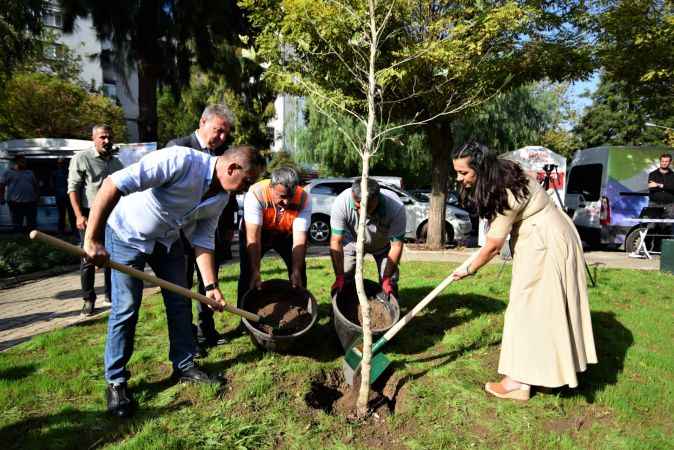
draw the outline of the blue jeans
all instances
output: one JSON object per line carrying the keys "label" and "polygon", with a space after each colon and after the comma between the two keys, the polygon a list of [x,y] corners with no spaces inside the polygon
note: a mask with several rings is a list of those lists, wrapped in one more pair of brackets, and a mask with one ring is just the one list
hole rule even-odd
{"label": "blue jeans", "polygon": [[[112,274],[112,304],[109,318],[104,357],[105,377],[108,383],[118,383],[127,382],[129,375],[126,366],[133,352],[135,331],[142,299],[143,282],[113,269]],[[183,249],[180,241],[175,242],[169,252],[160,242],[156,244],[152,254],[143,253],[120,239],[108,225],[106,229],[105,243],[112,260],[143,270],[147,262],[157,276],[180,286],[185,286],[185,274]],[[196,350],[191,329],[192,316],[190,300],[169,291],[162,289],[167,318],[169,335],[169,357],[175,369],[183,371],[194,366],[193,360]]]}

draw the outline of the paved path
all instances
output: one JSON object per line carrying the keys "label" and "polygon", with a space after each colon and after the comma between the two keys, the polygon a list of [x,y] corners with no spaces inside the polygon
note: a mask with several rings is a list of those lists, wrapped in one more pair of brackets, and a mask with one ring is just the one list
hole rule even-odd
{"label": "paved path", "polygon": [[[79,272],[75,271],[22,284],[16,287],[0,290],[0,352],[36,335],[91,319],[79,317],[82,306]],[[590,252],[585,255],[589,265],[597,264],[608,267],[654,270],[659,269],[659,258],[644,260],[627,258],[623,252]],[[435,252],[423,252],[409,248],[404,254],[404,261],[462,262],[474,249],[450,250]],[[100,270],[96,275],[96,287],[99,299],[103,299],[103,274]],[[328,247],[312,247],[309,254],[313,256],[324,257],[328,255]],[[108,311],[109,306],[99,301],[96,306],[98,317]],[[158,289],[152,286],[146,290],[145,295]],[[233,245],[234,258],[238,258],[237,246]]]}

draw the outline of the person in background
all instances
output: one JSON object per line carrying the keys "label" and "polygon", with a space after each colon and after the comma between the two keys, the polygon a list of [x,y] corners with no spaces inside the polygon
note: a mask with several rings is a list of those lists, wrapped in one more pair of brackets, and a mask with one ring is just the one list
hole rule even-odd
{"label": "person in background", "polygon": [[[5,204],[5,196],[11,215],[14,232],[23,232],[34,229],[36,225],[37,211],[37,204],[39,197],[39,184],[32,170],[28,170],[26,158],[22,155],[16,155],[14,159],[14,168],[6,170],[0,177],[0,204]],[[24,219],[26,224],[24,229]]]}
{"label": "person in background", "polygon": [[453,152],[453,165],[464,194],[474,202],[480,217],[488,220],[489,226],[485,244],[470,265],[453,271],[453,280],[459,280],[473,275],[499,253],[509,233],[513,257],[511,287],[505,318],[498,372],[504,376],[499,382],[486,383],[485,390],[500,399],[529,400],[531,386],[554,388],[566,385],[572,388],[578,386],[577,373],[585,371],[588,364],[597,363],[586,284],[584,256],[580,239],[572,221],[550,198],[535,179],[528,177],[517,163],[499,158],[483,145],[471,142]]}
{"label": "person in background", "polygon": [[[113,136],[111,127],[103,124],[93,125],[92,132],[93,147],[76,153],[70,162],[68,177],[68,194],[76,219],[76,226],[80,234],[81,244],[83,244],[88,221],[89,212],[98,191],[106,177],[123,168],[121,161],[113,154]],[[94,289],[95,273],[95,267],[87,258],[82,258],[80,267],[82,294],[84,302],[81,315],[85,317],[93,315],[95,310],[96,293]],[[110,303],[110,268],[105,268],[105,302]]]}
{"label": "person in background", "polygon": [[659,159],[659,167],[655,170],[649,173],[648,178],[649,199],[652,206],[662,206],[669,210],[669,213],[674,212],[674,172],[671,168],[672,158],[672,154],[662,154]]}
{"label": "person in background", "polygon": [[660,207],[664,209],[662,218],[674,218],[674,172],[671,168],[672,158],[672,154],[662,154],[659,159],[659,168],[649,173],[648,177],[649,199],[649,206]]}
{"label": "person in background", "polygon": [[[201,151],[212,156],[221,156],[226,150],[226,141],[234,121],[233,115],[227,106],[223,104],[214,104],[206,107],[201,116],[198,129],[189,135],[172,140],[167,143],[167,147],[178,146],[186,147]],[[230,200],[220,217],[215,237],[216,241],[215,246],[216,272],[227,255],[231,260],[231,243],[236,225],[234,219],[234,214],[237,208],[235,196],[230,196]],[[223,334],[219,333],[216,329],[212,310],[199,302],[197,306],[198,320],[194,335],[198,345],[198,358],[207,356],[206,348],[224,344],[226,340]],[[194,250],[187,239],[183,238],[186,262],[186,276],[188,288],[192,288],[196,266]],[[205,294],[204,285],[201,273],[197,270],[198,293]]]}

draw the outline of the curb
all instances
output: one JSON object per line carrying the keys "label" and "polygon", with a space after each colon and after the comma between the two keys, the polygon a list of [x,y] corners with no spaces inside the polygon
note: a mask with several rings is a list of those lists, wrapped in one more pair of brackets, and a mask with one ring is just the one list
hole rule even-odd
{"label": "curb", "polygon": [[69,265],[20,275],[0,279],[0,290],[2,290],[17,287],[28,282],[72,272],[79,270],[79,264],[75,265]]}

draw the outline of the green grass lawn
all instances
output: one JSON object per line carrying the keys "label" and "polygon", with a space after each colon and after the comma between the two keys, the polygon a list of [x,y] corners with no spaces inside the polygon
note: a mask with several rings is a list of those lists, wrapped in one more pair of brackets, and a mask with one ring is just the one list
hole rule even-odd
{"label": "green grass lawn", "polygon": [[[331,320],[329,289],[333,279],[329,259],[308,260],[309,287],[319,302],[319,320],[304,345],[291,355],[259,352],[247,336],[233,334],[239,319],[230,315],[218,315],[219,328],[231,332],[232,343],[213,349],[201,364],[208,372],[222,372],[228,381],[225,389],[171,383],[165,317],[160,295],[145,299],[136,335],[135,352],[129,367],[132,374],[130,387],[140,406],[132,420],[113,419],[105,415],[102,357],[106,328],[106,318],[43,335],[0,354],[0,440],[3,448],[273,448],[489,448],[672,448],[674,399],[674,277],[655,272],[604,269],[599,272],[598,287],[589,290],[599,362],[582,375],[580,389],[538,393],[526,404],[491,398],[483,391],[484,382],[498,379],[496,371],[504,310],[507,302],[509,269],[498,278],[498,267],[490,267],[473,278],[451,285],[385,349],[393,361],[393,371],[384,388],[393,401],[364,423],[306,405],[313,386],[340,376],[342,353]],[[411,262],[402,266],[401,303],[404,313],[444,278],[452,264]],[[239,267],[230,265],[220,272],[226,297],[233,300]],[[263,279],[283,277],[286,269],[273,260],[264,260]],[[370,264],[368,278],[375,278]]]}

